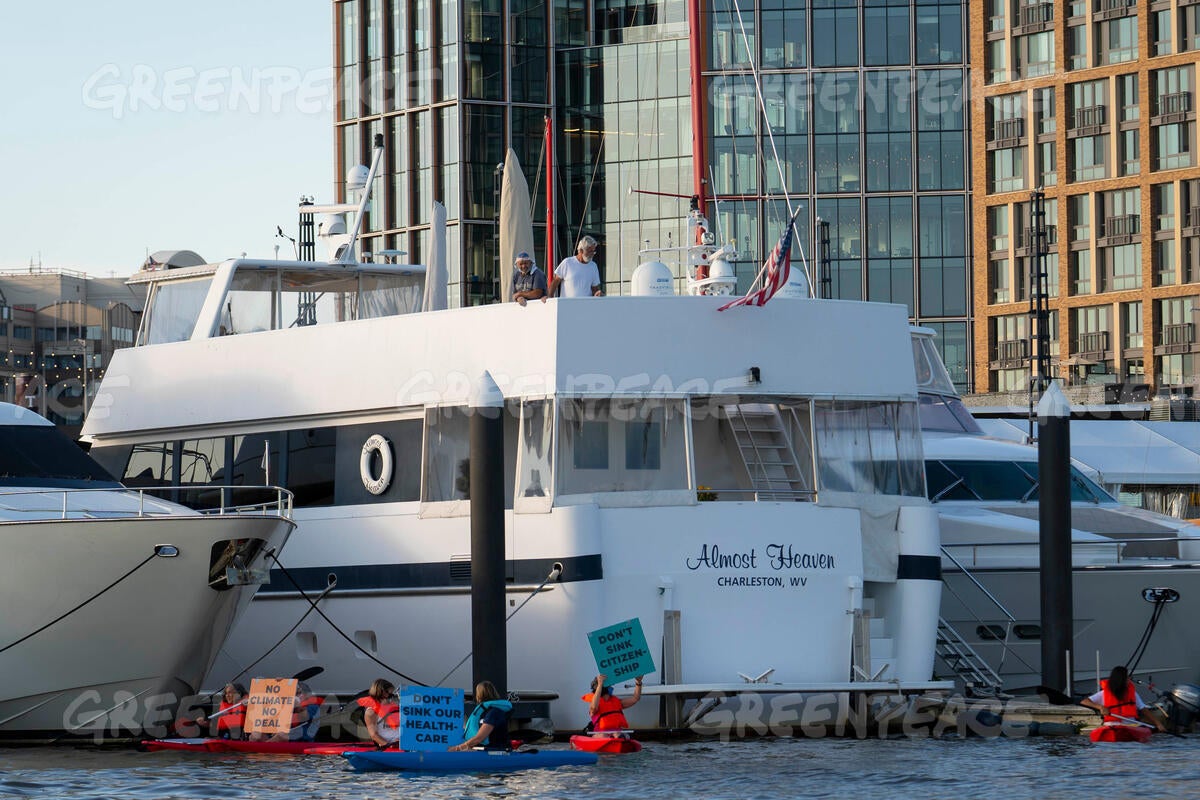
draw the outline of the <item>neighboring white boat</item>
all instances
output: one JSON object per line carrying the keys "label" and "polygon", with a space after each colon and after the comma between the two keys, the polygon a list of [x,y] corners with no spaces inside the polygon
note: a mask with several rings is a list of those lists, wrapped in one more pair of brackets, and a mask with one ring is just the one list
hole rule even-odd
{"label": "neighboring white boat", "polygon": [[[15,405],[0,402],[0,533],[7,549],[0,567],[0,739],[35,741],[71,736],[124,740],[160,731],[183,699],[196,693],[224,638],[250,600],[265,565],[264,550],[282,548],[293,526],[286,516],[286,492],[256,507],[209,515],[123,487],[49,421]],[[243,487],[225,494],[237,498]]]}
{"label": "neighboring white boat", "polygon": [[[639,617],[658,667],[645,692],[664,696],[668,724],[679,724],[680,701],[715,692],[824,693],[836,698],[874,691],[913,693],[952,686],[931,679],[939,594],[936,516],[925,496],[914,370],[903,306],[782,297],[760,308],[717,309],[726,298],[641,296],[557,300],[422,312],[423,268],[347,262],[345,246],[335,264],[241,259],[203,267],[142,273],[131,279],[150,288],[138,345],[116,353],[83,431],[98,459],[132,481],[149,455],[163,456],[188,487],[227,482],[229,474],[276,479],[295,493],[297,527],[283,562],[296,587],[278,570],[235,630],[206,683],[213,688],[286,637],[256,669],[260,674],[289,674],[309,664],[325,667],[315,686],[322,692],[355,692],[392,667],[407,682],[467,686],[471,678],[467,401],[485,370],[505,396],[509,683],[558,695],[550,710],[559,728],[583,727],[588,711],[579,698],[597,670],[585,636],[590,630]],[[659,704],[646,699],[626,713],[638,728],[659,726]],[[328,620],[313,615],[299,589],[318,600]]]}
{"label": "neighboring white boat", "polygon": [[[940,614],[1002,678],[1005,690],[1020,690],[1041,685],[1039,550],[1038,457],[1036,447],[985,436],[956,394],[927,329],[915,329],[913,341],[921,390],[923,435],[929,496],[940,516],[945,591]],[[1075,464],[1072,468],[1072,536],[1074,603],[1074,686],[1094,685],[1098,670],[1105,676],[1113,665],[1135,660],[1138,679],[1152,677],[1159,684],[1200,682],[1200,644],[1190,624],[1200,616],[1200,528],[1178,519],[1120,504]],[[1144,655],[1135,658],[1139,644],[1154,618]],[[941,669],[954,668],[954,656],[938,665]],[[943,641],[939,654],[951,653]]]}

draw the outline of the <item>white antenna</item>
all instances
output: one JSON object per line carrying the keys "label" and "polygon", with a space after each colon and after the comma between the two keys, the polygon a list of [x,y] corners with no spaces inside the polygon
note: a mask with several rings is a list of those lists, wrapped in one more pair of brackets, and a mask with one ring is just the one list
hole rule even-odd
{"label": "white antenna", "polygon": [[339,261],[344,264],[354,264],[354,255],[356,243],[363,225],[373,183],[381,163],[384,149],[384,139],[383,134],[376,134],[374,140],[374,154],[355,219],[355,224],[349,240],[339,254]]}

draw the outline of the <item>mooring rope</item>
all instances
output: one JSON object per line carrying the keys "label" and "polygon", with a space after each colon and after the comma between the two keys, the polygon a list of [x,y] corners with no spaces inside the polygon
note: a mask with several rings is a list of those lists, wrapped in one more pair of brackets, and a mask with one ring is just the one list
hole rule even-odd
{"label": "mooring rope", "polygon": [[37,635],[80,610],[131,576],[157,556],[160,552],[156,549],[142,561],[117,579],[78,605],[42,626],[0,649],[0,654],[20,644]]}

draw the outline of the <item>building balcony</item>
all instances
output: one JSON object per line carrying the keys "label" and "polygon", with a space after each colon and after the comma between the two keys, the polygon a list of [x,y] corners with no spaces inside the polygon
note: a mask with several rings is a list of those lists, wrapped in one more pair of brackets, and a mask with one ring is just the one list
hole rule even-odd
{"label": "building balcony", "polygon": [[1069,136],[1073,137],[1098,135],[1104,132],[1104,127],[1106,123],[1106,107],[1101,105],[1076,108],[1072,120],[1073,124],[1069,132]]}
{"label": "building balcony", "polygon": [[1185,224],[1182,229],[1182,235],[1190,237],[1195,236],[1200,236],[1200,206],[1193,206],[1188,211],[1185,218]]}
{"label": "building balcony", "polygon": [[987,143],[987,149],[991,150],[998,149],[1006,149],[1020,146],[1024,144],[1025,134],[1025,119],[1020,117],[997,120],[993,123],[992,136]]}
{"label": "building balcony", "polygon": [[995,358],[998,366],[1002,368],[1009,368],[1020,365],[1028,361],[1029,341],[1021,340],[997,341]]}
{"label": "building balcony", "polygon": [[1157,344],[1154,349],[1155,355],[1166,355],[1190,352],[1195,344],[1194,323],[1180,323],[1182,324],[1164,325],[1159,334]]}
{"label": "building balcony", "polygon": [[1018,21],[1013,32],[1017,35],[1035,33],[1051,29],[1053,25],[1054,13],[1054,4],[1050,2],[1042,2],[1031,5],[1024,5],[1020,7]]}
{"label": "building balcony", "polygon": [[[1033,228],[1018,229],[1015,245],[1015,256],[1029,256],[1036,255],[1037,238]],[[1050,252],[1051,248],[1057,244],[1057,227],[1049,224],[1045,229],[1046,235],[1045,240],[1046,252]]]}
{"label": "building balcony", "polygon": [[1109,341],[1110,333],[1106,331],[1094,331],[1080,334],[1076,342],[1076,350],[1072,355],[1102,361],[1109,348]]}
{"label": "building balcony", "polygon": [[1157,98],[1152,123],[1157,124],[1166,124],[1185,121],[1191,112],[1191,92],[1178,92],[1169,94],[1161,95]]}
{"label": "building balcony", "polygon": [[1140,215],[1131,214],[1117,216],[1105,217],[1098,242],[1102,246],[1110,246],[1130,243],[1134,236],[1140,235]]}
{"label": "building balcony", "polygon": [[1094,12],[1094,21],[1097,22],[1129,15],[1136,13],[1136,0],[1095,0]]}

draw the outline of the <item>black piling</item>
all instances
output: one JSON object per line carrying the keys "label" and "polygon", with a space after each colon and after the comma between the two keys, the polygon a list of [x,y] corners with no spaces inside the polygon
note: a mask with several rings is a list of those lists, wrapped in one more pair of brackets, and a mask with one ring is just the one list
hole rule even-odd
{"label": "black piling", "polygon": [[485,680],[491,681],[503,695],[507,690],[507,656],[505,594],[505,546],[503,436],[503,395],[487,371],[480,378],[470,401],[469,441],[470,457],[469,475],[471,532],[471,561],[472,593],[471,597],[473,685]]}
{"label": "black piling", "polygon": [[1059,690],[1069,690],[1071,656],[1073,633],[1073,595],[1071,539],[1069,403],[1056,384],[1051,384],[1037,406],[1038,419],[1040,574],[1042,680],[1044,685]]}

